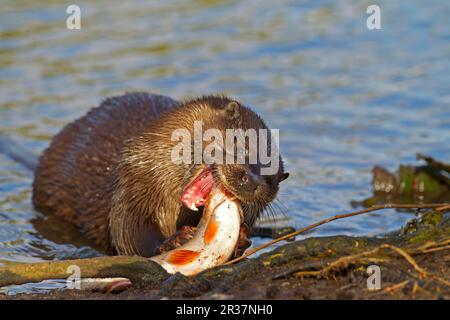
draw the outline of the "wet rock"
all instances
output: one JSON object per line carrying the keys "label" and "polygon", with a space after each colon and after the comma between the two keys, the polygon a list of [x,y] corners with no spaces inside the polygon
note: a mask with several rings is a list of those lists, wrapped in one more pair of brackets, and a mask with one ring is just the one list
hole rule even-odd
{"label": "wet rock", "polygon": [[373,196],[362,201],[354,201],[351,203],[355,206],[361,205],[368,207],[379,204],[392,203],[417,203],[450,202],[450,165],[438,161],[430,157],[418,154],[417,159],[425,161],[424,165],[413,166],[409,165],[400,165],[397,171],[393,173],[379,166],[375,166],[372,171],[372,186]]}

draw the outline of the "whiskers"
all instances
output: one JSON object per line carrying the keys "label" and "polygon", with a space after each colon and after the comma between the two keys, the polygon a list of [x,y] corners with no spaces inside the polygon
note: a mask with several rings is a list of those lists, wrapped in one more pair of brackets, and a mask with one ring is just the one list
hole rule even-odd
{"label": "whiskers", "polygon": [[288,218],[288,210],[286,206],[277,198],[275,198],[272,202],[266,203],[264,204],[264,208],[261,214],[261,217],[266,217],[271,223],[275,225],[281,220]]}

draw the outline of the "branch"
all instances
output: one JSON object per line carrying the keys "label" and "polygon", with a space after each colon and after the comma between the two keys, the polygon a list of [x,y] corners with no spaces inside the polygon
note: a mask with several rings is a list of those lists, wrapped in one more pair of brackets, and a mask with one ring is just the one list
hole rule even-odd
{"label": "branch", "polygon": [[440,203],[436,204],[394,204],[378,205],[365,209],[349,213],[336,215],[301,229],[278,238],[268,242],[260,246],[253,249],[250,249],[240,257],[231,260],[223,265],[229,265],[237,262],[259,251],[276,243],[287,239],[292,238],[298,235],[306,232],[319,226],[330,222],[336,220],[345,218],[364,214],[375,211],[387,209],[433,209],[442,210],[450,207],[450,204],[446,203]]}
{"label": "branch", "polygon": [[155,282],[163,273],[161,272],[162,268],[148,259],[143,257],[133,256],[107,256],[101,257],[60,261],[54,261],[34,263],[14,264],[0,267],[0,287],[15,284],[15,285],[33,282],[39,282],[48,279],[65,279],[71,275],[68,271],[68,266],[75,265],[80,268],[82,278],[124,277],[131,279],[133,283],[137,282],[142,282],[142,278],[154,277]]}

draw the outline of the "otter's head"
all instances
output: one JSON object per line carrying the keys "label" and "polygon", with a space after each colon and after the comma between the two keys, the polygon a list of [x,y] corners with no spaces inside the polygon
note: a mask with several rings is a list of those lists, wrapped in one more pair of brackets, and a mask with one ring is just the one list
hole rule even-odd
{"label": "otter's head", "polygon": [[[181,108],[191,110],[191,120],[195,119],[192,124],[195,128],[189,130],[194,138],[191,146],[193,165],[189,166],[186,181],[182,187],[181,202],[188,208],[195,211],[204,204],[207,197],[213,186],[218,186],[238,199],[242,206],[246,223],[252,226],[262,211],[275,199],[279,189],[279,183],[287,178],[289,174],[283,170],[283,162],[279,153],[275,134],[268,129],[261,117],[247,107],[234,100],[225,97],[209,96],[185,103]],[[199,149],[201,154],[199,159]]]}

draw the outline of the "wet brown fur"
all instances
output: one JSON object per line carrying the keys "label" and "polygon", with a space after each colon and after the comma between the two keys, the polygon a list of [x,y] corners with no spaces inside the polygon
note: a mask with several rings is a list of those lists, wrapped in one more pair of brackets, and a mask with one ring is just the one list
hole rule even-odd
{"label": "wet brown fur", "polygon": [[[177,228],[183,225],[196,225],[202,212],[195,213],[181,205],[180,194],[195,173],[200,170],[199,166],[178,165],[171,162],[171,150],[179,142],[170,140],[174,129],[185,128],[192,133],[194,120],[203,121],[204,131],[208,128],[255,128],[266,128],[264,122],[251,110],[239,104],[239,117],[228,117],[223,110],[232,100],[222,96],[209,96],[181,103],[167,97],[142,93],[129,93],[119,97],[108,98],[81,118],[69,124],[56,136],[41,157],[35,175],[33,187],[33,202],[38,211],[57,215],[77,225],[98,246],[114,254],[137,254],[145,256],[152,256],[156,247],[165,239],[175,233]],[[265,177],[262,187],[254,197],[245,196],[241,199],[247,223],[251,226],[262,210],[276,195],[279,183],[284,177],[282,163],[277,175]],[[214,167],[215,179],[238,197],[241,190],[234,185],[234,177],[239,170],[246,170],[244,165],[219,165]]]}

